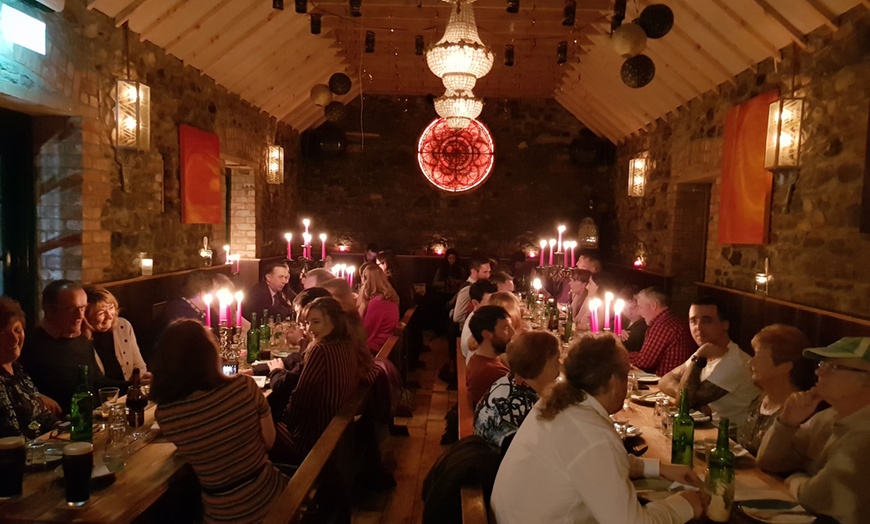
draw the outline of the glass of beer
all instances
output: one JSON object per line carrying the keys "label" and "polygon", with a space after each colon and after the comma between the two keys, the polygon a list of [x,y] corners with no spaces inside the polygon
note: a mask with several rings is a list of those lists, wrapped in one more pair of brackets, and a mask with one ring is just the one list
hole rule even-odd
{"label": "glass of beer", "polygon": [[90,499],[90,484],[93,468],[93,461],[94,451],[93,444],[88,442],[77,442],[66,445],[63,450],[63,469],[67,506],[82,506]]}
{"label": "glass of beer", "polygon": [[0,438],[0,481],[0,500],[7,500],[22,494],[23,478],[26,458],[25,439],[21,436]]}

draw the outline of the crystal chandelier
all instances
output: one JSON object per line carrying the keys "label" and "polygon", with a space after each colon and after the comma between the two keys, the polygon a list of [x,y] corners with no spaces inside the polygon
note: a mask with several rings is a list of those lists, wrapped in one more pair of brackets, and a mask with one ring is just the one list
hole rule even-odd
{"label": "crystal chandelier", "polygon": [[490,48],[482,43],[478,34],[473,11],[469,3],[474,0],[445,0],[455,3],[442,39],[428,50],[426,57],[428,66],[433,73],[440,78],[448,91],[470,91],[475,85],[477,80],[489,73],[494,61],[494,56]]}
{"label": "crystal chandelier", "polygon": [[447,121],[448,126],[454,129],[463,129],[469,125],[470,121],[477,118],[481,113],[483,106],[482,100],[474,95],[471,91],[455,92],[448,89],[443,96],[437,98],[434,102],[436,113]]}

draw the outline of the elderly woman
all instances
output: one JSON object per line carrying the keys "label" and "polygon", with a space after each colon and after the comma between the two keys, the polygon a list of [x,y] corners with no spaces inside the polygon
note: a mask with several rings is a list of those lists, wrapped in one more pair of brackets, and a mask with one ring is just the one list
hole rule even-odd
{"label": "elderly woman", "polygon": [[740,428],[738,434],[738,442],[755,456],[758,452],[762,439],[778,415],[785,401],[794,393],[811,389],[816,381],[815,362],[803,357],[802,351],[812,345],[806,335],[795,327],[782,324],[773,324],[762,329],[751,341],[755,354],[750,361],[753,382],[764,393],[751,404],[749,414],[746,421]]}
{"label": "elderly woman", "polygon": [[34,438],[52,428],[61,412],[60,406],[53,399],[39,394],[31,379],[17,361],[24,343],[25,335],[25,315],[17,302],[7,297],[0,297],[0,437],[23,435],[28,438]]}
{"label": "elderly woman", "polygon": [[368,348],[374,355],[378,352],[386,341],[393,333],[399,321],[399,299],[395,291],[389,283],[385,273],[376,265],[370,264],[363,269],[361,275],[361,286],[358,301],[359,311],[366,332],[368,336]]}
{"label": "elderly woman", "polygon": [[87,326],[87,332],[92,340],[97,357],[97,364],[104,375],[109,379],[130,381],[134,367],[140,370],[143,384],[150,384],[151,376],[141,355],[132,325],[125,319],[119,316],[119,304],[113,294],[104,288],[97,287],[86,289],[88,303],[85,315]]}

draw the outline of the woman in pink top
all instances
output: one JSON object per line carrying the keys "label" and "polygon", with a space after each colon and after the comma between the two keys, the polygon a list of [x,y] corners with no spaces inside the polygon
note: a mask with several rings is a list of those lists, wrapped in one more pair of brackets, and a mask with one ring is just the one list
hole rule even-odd
{"label": "woman in pink top", "polygon": [[385,273],[376,264],[365,265],[361,273],[361,285],[359,295],[359,310],[368,338],[368,347],[373,354],[377,353],[386,341],[393,333],[399,321],[399,300],[397,294],[390,284]]}

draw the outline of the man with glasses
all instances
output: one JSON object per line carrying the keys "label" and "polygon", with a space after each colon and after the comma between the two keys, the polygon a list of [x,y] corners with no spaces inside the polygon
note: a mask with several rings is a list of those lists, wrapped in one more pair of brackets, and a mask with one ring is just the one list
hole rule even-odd
{"label": "man with glasses", "polygon": [[31,377],[38,390],[57,401],[64,413],[69,413],[71,399],[78,386],[80,365],[88,365],[89,386],[96,399],[98,387],[117,387],[125,389],[127,382],[108,379],[100,373],[96,363],[93,344],[82,332],[87,299],[86,293],[79,284],[69,280],[57,280],[47,285],[43,291],[42,304],[44,315],[43,323],[26,337],[20,360],[24,368]]}
{"label": "man with glasses", "polygon": [[[831,517],[842,524],[865,522],[870,511],[870,476],[865,465],[870,452],[870,338],[848,337],[823,348],[810,348],[803,351],[805,357],[819,360],[818,382],[812,390],[793,394],[785,403],[776,421],[763,439],[758,456],[758,464],[762,469],[778,473],[794,473],[785,480],[791,493],[802,506],[812,513]],[[830,408],[817,412],[822,401],[829,403]]]}

